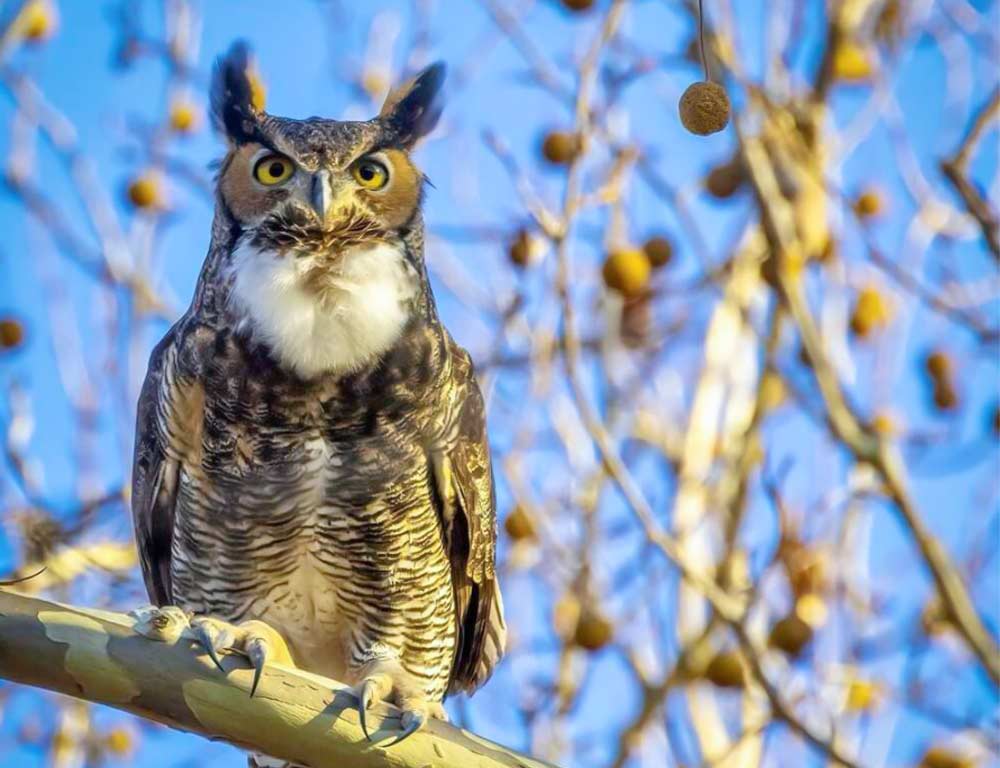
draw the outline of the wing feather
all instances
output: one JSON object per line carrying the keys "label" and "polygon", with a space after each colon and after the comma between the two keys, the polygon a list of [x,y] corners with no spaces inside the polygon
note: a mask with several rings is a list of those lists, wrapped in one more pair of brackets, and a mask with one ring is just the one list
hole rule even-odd
{"label": "wing feather", "polygon": [[446,443],[438,453],[435,468],[445,507],[442,518],[446,547],[451,560],[458,629],[458,643],[448,692],[472,691],[484,684],[505,652],[506,631],[501,594],[495,571],[495,552],[497,535],[495,489],[486,430],[484,404],[467,353],[452,343],[453,365],[450,396],[460,404]]}
{"label": "wing feather", "polygon": [[185,454],[184,446],[193,434],[200,435],[200,429],[191,429],[192,418],[200,425],[202,400],[197,397],[197,386],[182,384],[174,374],[177,330],[175,326],[153,350],[138,402],[132,477],[132,491],[131,504],[137,545],[143,574],[150,600],[157,605],[171,604],[173,599],[170,573],[175,507],[182,458]]}

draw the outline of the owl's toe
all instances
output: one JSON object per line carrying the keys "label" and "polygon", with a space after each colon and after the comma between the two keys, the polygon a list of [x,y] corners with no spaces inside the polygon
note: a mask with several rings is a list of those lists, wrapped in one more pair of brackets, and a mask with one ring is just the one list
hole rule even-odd
{"label": "owl's toe", "polygon": [[423,709],[408,709],[404,711],[401,717],[401,721],[402,733],[386,746],[393,746],[408,738],[422,727],[427,722],[428,714],[425,706]]}
{"label": "owl's toe", "polygon": [[254,671],[250,692],[251,698],[255,694],[266,664],[273,662],[294,666],[287,644],[278,632],[264,622],[253,620],[236,625],[211,617],[195,617],[190,624],[190,633],[193,639],[203,647],[220,671],[225,672],[220,659],[220,654],[224,651],[235,652],[247,656]]}
{"label": "owl's toe", "polygon": [[440,702],[430,702],[424,693],[407,672],[393,659],[383,659],[368,665],[365,676],[353,690],[358,699],[358,709],[361,728],[366,738],[372,741],[367,714],[376,702],[387,702],[395,704],[402,712],[400,720],[402,732],[385,746],[394,746],[422,728],[430,717],[447,718]]}
{"label": "owl's toe", "polygon": [[172,644],[182,636],[189,627],[189,615],[177,606],[158,606],[148,605],[130,611],[129,615],[135,619],[133,630],[144,637],[161,642]]}
{"label": "owl's toe", "polygon": [[361,728],[367,740],[372,741],[367,722],[367,712],[377,702],[384,701],[392,690],[392,679],[387,673],[369,675],[354,689],[359,701],[358,709]]}
{"label": "owl's toe", "polygon": [[199,617],[191,621],[191,633],[195,641],[204,648],[215,665],[220,671],[225,672],[220,661],[220,655],[222,651],[231,648],[234,643],[234,637],[229,625],[221,621],[204,617]]}

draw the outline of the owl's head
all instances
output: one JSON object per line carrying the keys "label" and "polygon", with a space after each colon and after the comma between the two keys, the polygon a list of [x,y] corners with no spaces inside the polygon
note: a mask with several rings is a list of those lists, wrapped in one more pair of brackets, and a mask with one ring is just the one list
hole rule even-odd
{"label": "owl's head", "polygon": [[390,93],[379,115],[363,123],[316,118],[300,120],[271,116],[255,105],[246,45],[238,43],[220,60],[213,79],[212,104],[215,123],[229,144],[218,177],[218,202],[228,237],[209,257],[213,268],[204,270],[202,281],[211,284],[219,266],[227,277],[220,282],[238,327],[261,339],[280,363],[307,379],[328,372],[353,372],[375,361],[393,345],[410,321],[433,311],[433,303],[422,262],[421,198],[424,178],[411,160],[410,149],[433,128],[440,114],[439,97],[445,66],[435,63]]}
{"label": "owl's head", "polygon": [[219,186],[222,201],[243,232],[254,235],[258,247],[279,250],[328,250],[391,237],[407,226],[419,209],[424,178],[408,154],[417,141],[435,127],[441,110],[439,97],[446,69],[442,63],[431,65],[391,92],[377,117],[361,122],[314,118],[302,120],[272,116],[256,107],[247,45],[238,42],[216,66],[212,91],[212,110],[215,124],[228,140],[229,150],[220,167]]}

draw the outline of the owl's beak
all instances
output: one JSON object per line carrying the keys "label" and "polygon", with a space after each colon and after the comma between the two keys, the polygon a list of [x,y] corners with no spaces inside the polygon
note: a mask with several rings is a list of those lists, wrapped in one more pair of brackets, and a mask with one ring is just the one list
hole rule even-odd
{"label": "owl's beak", "polygon": [[331,185],[329,170],[319,170],[313,177],[311,195],[311,200],[312,206],[320,220],[325,222],[334,196]]}

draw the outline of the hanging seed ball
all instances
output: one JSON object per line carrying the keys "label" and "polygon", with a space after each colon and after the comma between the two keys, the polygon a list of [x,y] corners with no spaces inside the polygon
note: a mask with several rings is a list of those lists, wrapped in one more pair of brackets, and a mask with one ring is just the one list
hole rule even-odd
{"label": "hanging seed ball", "polygon": [[57,24],[56,9],[46,0],[29,0],[22,10],[17,22],[22,32],[24,39],[36,43],[42,42],[50,38],[53,34]]}
{"label": "hanging seed ball", "polygon": [[171,104],[169,114],[169,123],[171,130],[177,133],[190,133],[196,130],[199,122],[199,112],[196,106],[188,100],[178,99]]}
{"label": "hanging seed ball", "polygon": [[642,249],[652,268],[657,269],[664,267],[672,260],[673,254],[673,245],[670,239],[661,235],[649,237],[643,244]]}
{"label": "hanging seed ball", "polygon": [[627,298],[633,298],[642,294],[646,288],[650,278],[651,264],[643,250],[632,248],[621,248],[609,253],[602,267],[602,274],[605,284],[608,288],[621,294]]}
{"label": "hanging seed ball", "polygon": [[879,291],[874,286],[867,286],[859,293],[850,320],[851,330],[860,338],[865,338],[872,332],[886,325],[890,318],[890,312],[887,302]]}
{"label": "hanging seed ball", "polygon": [[562,0],[562,3],[565,8],[573,12],[581,12],[589,10],[593,7],[595,0]]}
{"label": "hanging seed ball", "polygon": [[853,202],[852,207],[858,217],[864,219],[875,217],[882,213],[884,207],[882,197],[876,189],[867,189],[857,196]]}
{"label": "hanging seed ball", "polygon": [[690,85],[680,99],[679,110],[681,121],[685,128],[692,133],[699,135],[708,135],[723,130],[729,122],[730,104],[725,89],[713,82],[701,81]]}
{"label": "hanging seed ball", "polygon": [[940,746],[931,746],[924,754],[918,768],[975,768],[976,764],[974,761],[964,756]]}
{"label": "hanging seed ball", "polygon": [[521,541],[535,538],[536,532],[535,524],[531,517],[522,507],[518,506],[512,512],[508,514],[504,524],[507,534],[515,541]]}
{"label": "hanging seed ball", "polygon": [[0,318],[0,350],[11,350],[20,346],[24,340],[24,328],[20,321],[11,316]]}
{"label": "hanging seed ball", "polygon": [[925,368],[932,379],[936,381],[947,378],[951,371],[951,361],[947,354],[942,350],[938,349],[930,352],[925,359]]}
{"label": "hanging seed ball", "polygon": [[550,163],[556,165],[565,165],[571,163],[580,151],[578,136],[571,132],[561,131],[550,131],[544,136],[542,144],[542,156]]}
{"label": "hanging seed ball", "polygon": [[116,756],[125,756],[131,753],[134,745],[134,741],[130,732],[123,728],[119,727],[109,731],[105,738],[105,746],[108,752]]}
{"label": "hanging seed ball", "polygon": [[150,209],[161,206],[162,200],[162,195],[158,178],[150,172],[146,172],[132,180],[127,187],[127,194],[130,201],[137,209]]}
{"label": "hanging seed ball", "polygon": [[611,641],[613,634],[613,628],[610,622],[598,611],[588,608],[584,608],[576,625],[573,638],[576,645],[589,651],[598,651]]}
{"label": "hanging seed ball", "polygon": [[859,712],[871,711],[877,707],[880,699],[880,688],[876,682],[857,678],[850,681],[847,687],[845,702],[845,708],[850,711]]}
{"label": "hanging seed ball", "polygon": [[933,391],[933,402],[937,409],[941,411],[951,411],[958,407],[958,396],[954,387],[950,381],[943,380],[935,383]]}
{"label": "hanging seed ball", "polygon": [[995,438],[1000,438],[1000,402],[992,407],[989,419],[989,425]]}
{"label": "hanging seed ball", "polygon": [[839,80],[851,83],[860,83],[866,81],[871,77],[873,69],[870,55],[866,48],[854,42],[847,41],[841,43],[835,51],[832,65],[834,77]]}
{"label": "hanging seed ball", "polygon": [[892,438],[899,434],[900,430],[896,420],[890,412],[886,411],[879,411],[873,418],[871,422],[871,429],[878,435],[885,438]]}
{"label": "hanging seed ball", "polygon": [[508,246],[508,257],[511,263],[522,268],[526,267],[533,263],[536,251],[533,240],[528,230],[524,228],[520,228],[515,233]]}
{"label": "hanging seed ball", "polygon": [[723,651],[716,654],[711,660],[705,670],[704,677],[717,686],[727,688],[742,688],[745,684],[745,678],[743,666],[738,653],[734,651]]}
{"label": "hanging seed ball", "polygon": [[812,639],[814,633],[813,628],[793,611],[775,623],[770,633],[769,642],[771,646],[780,650],[793,658],[797,658]]}
{"label": "hanging seed ball", "polygon": [[704,184],[707,191],[714,197],[721,199],[732,197],[741,187],[745,180],[745,176],[742,164],[737,157],[713,168],[706,177]]}

